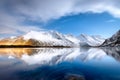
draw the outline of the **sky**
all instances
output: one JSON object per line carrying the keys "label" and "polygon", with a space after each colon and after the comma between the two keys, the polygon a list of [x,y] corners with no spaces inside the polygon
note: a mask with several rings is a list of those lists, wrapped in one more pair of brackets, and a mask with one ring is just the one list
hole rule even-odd
{"label": "sky", "polygon": [[76,36],[80,35],[81,34],[96,35],[100,35],[105,38],[107,38],[111,36],[117,31],[120,29],[120,4],[119,6],[120,0],[0,0],[0,38],[5,37],[21,35],[26,33],[32,30],[36,31],[47,30],[54,30],[64,34],[72,34]]}

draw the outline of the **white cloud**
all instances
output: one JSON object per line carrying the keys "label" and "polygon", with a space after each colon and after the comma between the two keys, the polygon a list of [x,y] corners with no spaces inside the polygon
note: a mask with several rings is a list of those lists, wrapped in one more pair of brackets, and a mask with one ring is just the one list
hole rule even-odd
{"label": "white cloud", "polygon": [[10,34],[11,34],[15,35],[21,33],[19,32],[23,33],[30,32],[28,31],[35,30],[40,30],[42,29],[37,27],[39,26],[28,26],[30,25],[27,26],[22,24],[23,21],[25,21],[24,16],[23,18],[19,16],[20,17],[13,16],[3,11],[0,11],[0,34],[7,34],[5,35]]}
{"label": "white cloud", "polygon": [[21,14],[28,18],[32,20],[36,20],[47,21],[53,19],[57,19],[63,16],[71,15],[80,13],[84,13],[88,12],[97,13],[107,12],[115,17],[116,17],[120,18],[120,7],[118,3],[120,3],[120,1],[118,0],[103,0],[105,1],[101,0],[28,0],[30,1],[24,0],[12,0],[11,5],[14,5],[11,8],[15,10],[13,12],[17,14]]}
{"label": "white cloud", "polygon": [[0,0],[0,33],[10,33],[20,31],[25,32],[31,30],[39,30],[38,26],[28,26],[22,25],[22,23],[28,20],[44,22],[46,22],[52,19],[58,19],[64,16],[73,15],[75,15],[81,13],[85,13],[89,12],[94,13],[101,13],[106,12],[117,18],[120,18],[120,4],[119,6],[120,0]]}

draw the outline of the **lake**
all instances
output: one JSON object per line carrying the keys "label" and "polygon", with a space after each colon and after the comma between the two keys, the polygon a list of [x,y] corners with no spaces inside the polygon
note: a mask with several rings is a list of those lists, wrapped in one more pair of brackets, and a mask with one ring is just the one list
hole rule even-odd
{"label": "lake", "polygon": [[120,80],[120,47],[113,47],[95,48],[91,48],[88,47],[84,48],[0,48],[0,80]]}

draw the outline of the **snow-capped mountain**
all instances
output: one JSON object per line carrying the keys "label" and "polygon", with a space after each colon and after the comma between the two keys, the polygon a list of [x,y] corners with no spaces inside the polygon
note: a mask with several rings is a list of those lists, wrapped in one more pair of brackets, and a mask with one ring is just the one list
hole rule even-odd
{"label": "snow-capped mountain", "polygon": [[38,32],[34,31],[30,31],[30,32],[23,36],[24,40],[28,40],[32,39],[38,41],[39,45],[38,43],[38,46],[72,46],[72,44],[75,44],[73,43],[67,39],[66,40],[65,36],[60,33],[59,33],[55,31],[42,31]]}
{"label": "snow-capped mountain", "polygon": [[66,47],[71,46],[73,46],[74,43],[65,38],[63,34],[62,36],[62,34],[55,31],[41,31],[39,32],[35,31],[31,31],[26,34],[18,37],[13,37],[5,39],[0,40],[0,45],[16,45],[14,46],[18,45],[22,46],[20,45],[24,46],[26,45],[29,46],[68,46]]}
{"label": "snow-capped mountain", "polygon": [[118,31],[111,37],[105,40],[103,44],[100,46],[120,46],[120,30]]}
{"label": "snow-capped mountain", "polygon": [[19,37],[14,36],[9,38],[3,39],[0,40],[0,45],[4,45],[15,46],[19,45],[20,46],[42,46],[40,47],[45,46],[49,47],[56,46],[71,47],[86,46],[98,46],[102,44],[104,40],[104,39],[98,36],[90,36],[81,34],[79,37],[76,37],[72,35],[65,35],[60,33],[56,31],[38,31],[40,32],[36,31],[31,31],[25,34],[26,35],[18,36]]}
{"label": "snow-capped mountain", "polygon": [[78,38],[80,41],[80,46],[98,46],[102,44],[105,40],[105,39],[98,35],[99,36],[94,35],[96,36],[89,36],[85,34],[81,34]]}
{"label": "snow-capped mountain", "polygon": [[105,39],[98,35],[91,36],[84,34],[79,35],[81,36],[75,37],[72,35],[65,35],[66,38],[78,46],[78,45],[81,46],[98,46],[102,44],[105,40]]}
{"label": "snow-capped mountain", "polygon": [[80,46],[80,40],[76,37],[72,35],[65,35],[66,39],[67,39],[75,44],[75,46]]}

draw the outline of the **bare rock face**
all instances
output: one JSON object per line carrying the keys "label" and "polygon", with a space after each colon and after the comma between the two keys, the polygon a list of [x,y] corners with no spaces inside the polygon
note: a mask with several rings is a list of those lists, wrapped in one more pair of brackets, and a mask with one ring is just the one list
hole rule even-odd
{"label": "bare rock face", "polygon": [[114,34],[111,38],[106,39],[102,45],[100,46],[112,46],[112,47],[116,46],[120,46],[120,30]]}

